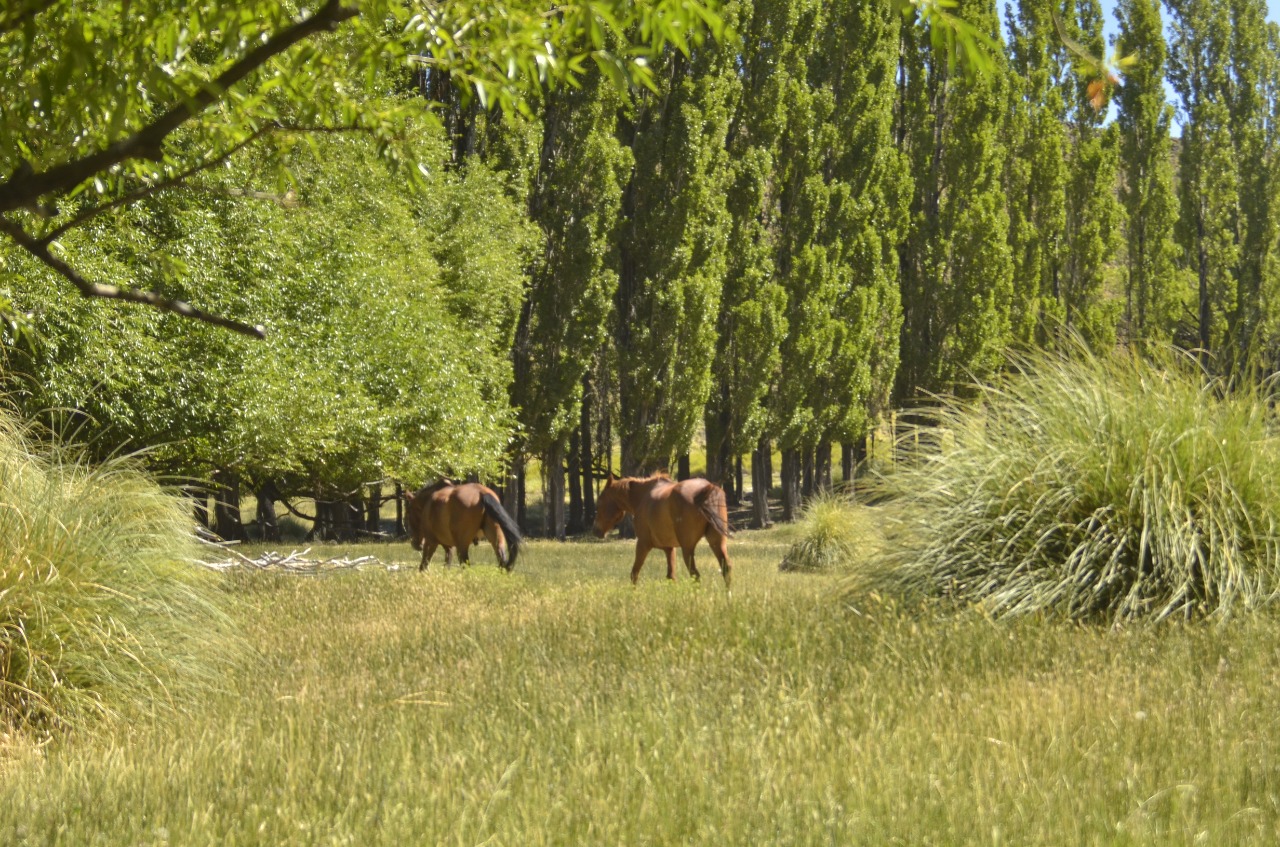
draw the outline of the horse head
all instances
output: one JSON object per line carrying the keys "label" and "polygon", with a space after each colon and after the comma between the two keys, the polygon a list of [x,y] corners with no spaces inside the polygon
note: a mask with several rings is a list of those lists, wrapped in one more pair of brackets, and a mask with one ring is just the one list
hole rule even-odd
{"label": "horse head", "polygon": [[628,497],[628,485],[625,480],[617,479],[610,473],[602,490],[597,499],[596,515],[593,527],[594,534],[602,539],[616,526],[630,509]]}

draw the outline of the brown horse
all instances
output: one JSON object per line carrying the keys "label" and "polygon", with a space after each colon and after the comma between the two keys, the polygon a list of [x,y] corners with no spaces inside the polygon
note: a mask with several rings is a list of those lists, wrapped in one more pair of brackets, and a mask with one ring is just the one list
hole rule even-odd
{"label": "brown horse", "polygon": [[674,549],[680,547],[688,571],[695,580],[700,577],[694,561],[694,550],[700,539],[705,538],[719,562],[726,587],[730,587],[732,566],[727,551],[728,526],[726,498],[723,489],[706,479],[692,479],[676,482],[662,474],[645,479],[631,478],[615,479],[611,473],[598,499],[593,532],[602,539],[627,513],[633,514],[637,541],[631,579],[634,584],[649,552],[656,547],[666,553],[668,579],[675,579]]}
{"label": "brown horse", "polygon": [[495,492],[479,483],[455,484],[445,478],[407,496],[406,522],[412,547],[423,552],[419,570],[426,570],[430,559],[438,546],[445,547],[446,565],[453,564],[453,550],[457,548],[460,562],[467,565],[471,545],[486,537],[496,553],[499,566],[509,571],[513,570],[522,538],[517,525],[503,508]]}

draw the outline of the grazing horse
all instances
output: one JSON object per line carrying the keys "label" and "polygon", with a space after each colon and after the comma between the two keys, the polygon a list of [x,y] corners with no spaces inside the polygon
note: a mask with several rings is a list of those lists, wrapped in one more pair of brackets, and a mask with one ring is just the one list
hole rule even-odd
{"label": "grazing horse", "polygon": [[611,473],[598,499],[593,532],[602,539],[627,513],[633,514],[637,542],[631,580],[635,584],[646,557],[653,548],[660,548],[666,553],[668,579],[675,579],[674,549],[680,547],[688,571],[695,580],[700,577],[694,561],[694,550],[699,540],[705,538],[719,562],[726,588],[730,588],[732,567],[727,550],[728,527],[726,498],[723,489],[706,479],[691,479],[677,482],[662,474],[648,478],[614,478]]}
{"label": "grazing horse", "polygon": [[419,570],[426,570],[430,559],[438,546],[445,547],[446,565],[452,565],[454,547],[462,564],[468,564],[470,546],[486,537],[496,553],[499,566],[509,571],[513,570],[522,538],[517,525],[503,508],[495,492],[479,483],[455,484],[445,478],[407,496],[406,521],[413,549],[423,551]]}

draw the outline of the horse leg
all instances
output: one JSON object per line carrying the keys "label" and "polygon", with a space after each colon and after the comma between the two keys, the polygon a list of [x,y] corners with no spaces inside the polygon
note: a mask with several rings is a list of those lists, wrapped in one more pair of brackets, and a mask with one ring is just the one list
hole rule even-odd
{"label": "horse leg", "polygon": [[634,586],[637,582],[639,573],[644,563],[645,559],[653,546],[637,540],[635,555],[635,561],[631,573],[631,580]]}
{"label": "horse leg", "polygon": [[419,568],[420,572],[428,569],[429,560],[437,548],[437,544],[428,542],[422,544],[422,556]]}
{"label": "horse leg", "polygon": [[445,566],[452,568],[454,565],[454,548],[451,546],[444,546],[445,554]]}
{"label": "horse leg", "polygon": [[687,569],[692,577],[696,581],[700,581],[700,574],[695,563],[695,554],[696,540],[694,545],[682,546],[683,558]]}
{"label": "horse leg", "polygon": [[668,580],[674,581],[675,577],[675,568],[674,547],[667,547],[663,549],[665,554],[667,565],[667,576]]}
{"label": "horse leg", "polygon": [[469,566],[469,553],[472,543],[471,539],[459,544],[457,549],[460,566],[464,567]]}
{"label": "horse leg", "polygon": [[710,526],[706,532],[705,536],[720,565],[721,570],[727,589],[731,588],[731,578],[732,564],[728,554],[727,545],[727,538],[722,534]]}

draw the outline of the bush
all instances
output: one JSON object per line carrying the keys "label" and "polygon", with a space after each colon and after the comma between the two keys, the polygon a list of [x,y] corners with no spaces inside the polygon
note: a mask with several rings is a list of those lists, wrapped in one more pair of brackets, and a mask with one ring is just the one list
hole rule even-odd
{"label": "bush", "polygon": [[876,564],[898,588],[980,602],[995,616],[1049,610],[1075,618],[1109,619],[1226,614],[1234,608],[1260,606],[1276,596],[1280,571],[1280,459],[1270,398],[1258,390],[1228,391],[1183,356],[1171,355],[1155,365],[1120,355],[1103,357],[1081,352],[1070,358],[1042,354],[1023,361],[1008,376],[978,390],[976,402],[944,401],[934,426],[921,428],[907,437],[924,446],[914,460],[902,463],[883,482],[899,514]]}
{"label": "bush", "polygon": [[798,526],[801,538],[790,546],[780,565],[781,571],[823,572],[847,568],[853,560],[860,532],[852,501],[846,496],[834,493],[822,493],[810,500],[805,508]]}
{"label": "bush", "polygon": [[92,467],[61,450],[41,455],[11,418],[0,414],[0,726],[44,734],[79,725],[95,716],[172,708],[209,685],[231,642],[226,618],[215,602],[219,576],[195,565],[191,523],[177,498],[166,493],[123,458]]}

